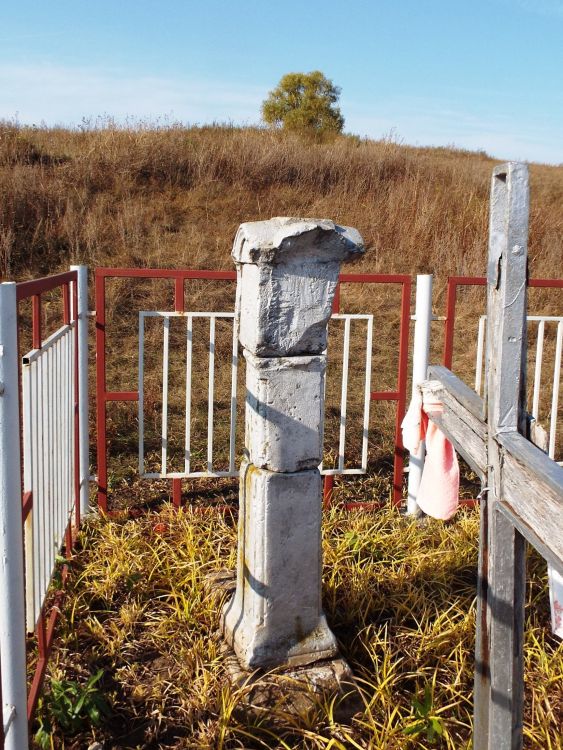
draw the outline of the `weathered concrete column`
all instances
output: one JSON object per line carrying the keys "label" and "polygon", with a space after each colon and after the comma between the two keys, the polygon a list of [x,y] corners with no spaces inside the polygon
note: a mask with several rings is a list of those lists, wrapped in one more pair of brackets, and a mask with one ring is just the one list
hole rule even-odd
{"label": "weathered concrete column", "polygon": [[321,605],[321,477],[318,469],[322,456],[322,416],[327,328],[341,262],[359,256],[364,250],[362,238],[355,229],[338,226],[327,220],[279,218],[240,225],[232,253],[238,269],[237,312],[247,368],[246,428],[246,458],[241,469],[237,574],[236,592],[223,611],[222,631],[244,668],[303,665],[337,655],[337,645],[323,615]]}

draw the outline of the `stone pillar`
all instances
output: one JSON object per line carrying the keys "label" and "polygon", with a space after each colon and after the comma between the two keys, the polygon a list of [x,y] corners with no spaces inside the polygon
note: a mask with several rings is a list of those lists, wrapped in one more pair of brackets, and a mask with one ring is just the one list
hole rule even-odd
{"label": "stone pillar", "polygon": [[337,645],[321,609],[321,478],[323,399],[327,330],[341,262],[357,257],[364,251],[362,238],[355,229],[338,226],[327,220],[276,218],[266,221],[247,223],[240,225],[232,252],[238,271],[237,310],[240,343],[244,349],[247,372],[245,459],[241,468],[236,592],[223,611],[222,632],[244,668],[305,665],[337,655]]}

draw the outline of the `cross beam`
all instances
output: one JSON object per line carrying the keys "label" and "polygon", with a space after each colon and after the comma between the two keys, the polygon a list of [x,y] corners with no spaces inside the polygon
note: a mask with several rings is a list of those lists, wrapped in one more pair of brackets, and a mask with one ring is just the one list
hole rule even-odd
{"label": "cross beam", "polygon": [[494,169],[492,178],[487,285],[487,355],[485,400],[481,398],[444,367],[429,367],[429,380],[421,385],[423,400],[435,402],[438,396],[443,404],[442,413],[428,413],[486,485],[481,505],[474,700],[474,750],[520,750],[522,746],[524,604],[525,596],[525,540],[531,543],[554,568],[563,573],[563,469],[527,440],[526,385],[526,325],[527,249],[529,198],[527,165],[509,163]]}
{"label": "cross beam", "polygon": [[[562,511],[563,469],[524,436],[517,432],[497,435],[497,441],[503,453],[504,467],[502,479],[502,493],[498,509],[505,514],[519,531],[553,567],[563,574],[563,515]],[[485,482],[487,475],[487,452],[488,430],[487,423],[483,416],[484,400],[449,370],[442,366],[429,366],[428,379],[420,385],[423,403],[434,404],[439,400],[443,406],[442,412],[429,411],[429,417],[435,422],[475,473]]]}

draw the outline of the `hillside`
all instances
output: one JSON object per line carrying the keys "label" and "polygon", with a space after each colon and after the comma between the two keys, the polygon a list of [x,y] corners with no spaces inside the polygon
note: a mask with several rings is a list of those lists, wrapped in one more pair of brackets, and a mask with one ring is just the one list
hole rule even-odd
{"label": "hillside", "polygon": [[[494,161],[484,154],[450,149],[417,149],[386,141],[366,141],[346,135],[329,144],[313,144],[270,131],[229,127],[117,129],[111,126],[89,130],[25,128],[6,123],[0,125],[0,277],[19,278],[67,267],[71,261],[92,265],[177,266],[200,268],[231,268],[230,249],[238,223],[281,215],[326,217],[359,228],[369,248],[359,268],[373,272],[434,272],[442,277],[448,274],[483,274],[486,248],[489,180]],[[563,167],[531,166],[532,205],[530,240],[530,264],[532,276],[555,276],[560,272],[563,249]]]}

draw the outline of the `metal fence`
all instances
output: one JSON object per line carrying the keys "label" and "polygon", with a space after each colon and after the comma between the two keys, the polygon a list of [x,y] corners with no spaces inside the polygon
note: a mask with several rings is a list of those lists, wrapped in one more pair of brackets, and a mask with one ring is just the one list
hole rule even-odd
{"label": "metal fence", "polygon": [[[534,365],[533,390],[529,412],[538,424],[547,424],[545,449],[551,459],[556,459],[556,447],[561,454],[561,447],[556,445],[557,432],[563,343],[563,316],[552,316],[532,315],[527,317],[528,325],[536,329],[536,343]],[[486,346],[486,315],[481,315],[478,325],[477,348],[475,370],[475,391],[482,396],[482,387],[485,370],[484,354]],[[545,389],[542,377],[546,369],[544,361],[546,334],[553,337],[555,345],[553,363],[550,376],[551,382],[547,389],[547,398],[541,398]],[[547,404],[540,415],[540,400]],[[558,462],[563,464],[562,455],[557,455]]]}
{"label": "metal fence", "polygon": [[[61,551],[69,552],[82,515],[88,510],[89,480],[88,399],[88,316],[96,316],[97,473],[100,509],[107,510],[107,402],[138,401],[139,433],[139,474],[144,477],[172,479],[174,503],[180,504],[182,478],[237,476],[236,432],[238,363],[237,331],[233,312],[185,312],[184,284],[192,278],[235,282],[236,273],[139,269],[96,269],[96,312],[88,312],[87,268],[74,266],[71,272],[29,282],[0,284],[0,560],[0,588],[4,605],[0,609],[0,653],[2,721],[0,725],[0,747],[27,748],[28,722],[33,716],[49,656],[62,592],[50,587]],[[393,479],[395,504],[403,500],[403,453],[400,430],[406,402],[411,294],[411,277],[361,274],[342,274],[334,303],[332,324],[341,326],[341,346],[329,335],[328,358],[337,353],[342,366],[334,389],[339,392],[338,427],[333,467],[321,467],[325,478],[325,505],[330,499],[334,475],[367,473],[371,402],[387,401],[395,404],[395,429]],[[143,311],[139,313],[139,378],[137,391],[109,391],[106,386],[105,283],[111,277],[172,280],[174,284],[174,312]],[[400,285],[397,338],[384,344],[399,352],[395,388],[373,392],[372,367],[374,315],[340,312],[340,290],[344,284]],[[147,341],[144,332],[148,318],[162,322],[162,373],[159,471],[147,470],[144,440],[145,403],[144,378]],[[170,361],[173,354],[169,327],[175,319],[185,324],[183,468],[171,471],[169,448]],[[207,323],[207,412],[204,469],[199,472],[192,461],[192,432],[191,425],[194,330],[196,320]],[[536,326],[535,377],[531,411],[538,418],[548,331],[554,332],[554,364],[551,386],[550,456],[553,452],[563,344],[563,317],[530,316],[530,325]],[[232,324],[228,413],[228,456],[225,468],[218,468],[215,455],[216,345],[217,324],[223,321]],[[426,367],[432,311],[431,276],[418,278],[415,336],[413,351],[413,384]],[[359,371],[363,371],[360,450],[357,465],[348,465],[350,374]],[[482,285],[485,280],[455,277],[449,283],[445,357],[451,367],[455,311],[455,291],[460,284]],[[484,323],[481,317],[478,330],[475,388],[480,390],[484,344]],[[26,630],[33,633],[38,655],[27,687]],[[365,358],[352,360],[351,348],[361,323]],[[58,309],[58,322],[54,331],[47,335],[44,314],[47,301],[51,310]],[[22,321],[27,313],[31,340],[26,353],[20,356]],[[531,280],[530,286],[563,288],[563,280]],[[418,457],[411,457],[411,468]]]}
{"label": "metal fence", "polygon": [[[185,312],[186,283],[196,280],[235,282],[235,271],[99,268],[95,272],[96,294],[96,354],[97,466],[98,504],[103,511],[108,510],[108,491],[107,404],[113,402],[138,402],[139,431],[139,474],[148,479],[171,479],[173,503],[177,506],[181,504],[182,480],[188,478],[238,476],[235,464],[237,355],[235,350],[236,340],[233,327],[233,340],[229,450],[228,469],[216,469],[213,447],[214,435],[213,407],[215,360],[215,325],[218,320],[234,319],[233,312]],[[339,432],[336,467],[323,467],[325,505],[330,503],[335,475],[364,473],[367,469],[370,404],[375,401],[394,403],[393,490],[393,503],[402,504],[404,455],[400,426],[405,412],[408,375],[408,351],[412,278],[406,275],[366,274],[341,274],[333,305],[333,321],[344,321],[343,360],[339,422]],[[349,426],[347,411],[350,340],[352,321],[366,321],[366,345],[371,353],[373,321],[369,315],[344,313],[340,311],[341,291],[346,284],[360,284],[385,288],[396,286],[400,289],[400,301],[396,310],[398,321],[397,340],[388,343],[398,354],[395,386],[390,390],[371,391],[371,372],[366,354],[366,376],[364,382],[361,460],[359,466],[347,466],[345,460],[346,443]],[[107,341],[107,283],[109,279],[139,279],[166,280],[174,284],[174,311],[139,311],[139,366],[141,375],[136,390],[108,390],[107,385],[108,354]],[[146,345],[144,327],[148,318],[158,318],[163,321],[162,408],[160,443],[160,464],[155,471],[147,471],[144,439],[146,396],[143,385]],[[204,471],[194,470],[192,463],[191,431],[189,426],[191,383],[191,348],[194,343],[192,322],[199,318],[209,319],[208,359],[209,363],[206,462]],[[168,379],[170,356],[170,323],[176,318],[186,319],[186,351],[184,462],[183,471],[169,471]]]}
{"label": "metal fence", "polygon": [[[238,332],[234,312],[184,312],[140,311],[139,318],[138,409],[139,443],[139,476],[149,479],[190,479],[206,477],[238,477],[238,469],[236,462],[237,444],[238,366]],[[331,321],[343,321],[344,326],[341,357],[342,371],[340,378],[340,421],[336,468],[327,468],[320,466],[321,473],[326,476],[366,474],[368,467],[368,440],[371,398],[371,371],[373,328],[373,315],[334,313]],[[151,318],[162,320],[162,367],[160,458],[159,471],[147,471],[145,449],[145,321]],[[169,471],[168,464],[169,430],[168,423],[170,377],[170,322],[176,318],[186,322],[186,361],[184,385],[184,465],[182,471]],[[192,385],[194,329],[194,318],[208,321],[207,437],[205,447],[206,467],[204,471],[193,470],[191,458],[192,440],[191,418],[192,410]],[[230,367],[231,371],[230,386],[229,445],[228,469],[217,469],[214,453],[215,414],[216,323],[219,319],[232,322]],[[352,322],[364,321],[366,325],[363,404],[363,411],[361,425],[361,457],[359,466],[347,466],[345,462],[346,442],[348,424],[347,405],[349,391],[350,353]]]}
{"label": "metal fence", "polygon": [[[87,268],[75,266],[70,272],[28,282],[0,284],[0,560],[0,590],[3,596],[0,611],[0,645],[2,716],[0,736],[4,747],[19,750],[28,747],[28,725],[33,718],[51,649],[63,592],[51,586],[61,551],[70,556],[81,515],[88,505],[88,451],[87,336]],[[20,308],[31,300],[30,331],[32,348],[22,358],[19,353],[24,313]],[[58,309],[62,325],[46,336],[44,314],[46,305]],[[29,676],[26,652],[26,630],[30,634],[38,656],[30,661]],[[68,572],[63,564],[59,578],[64,583]]]}

